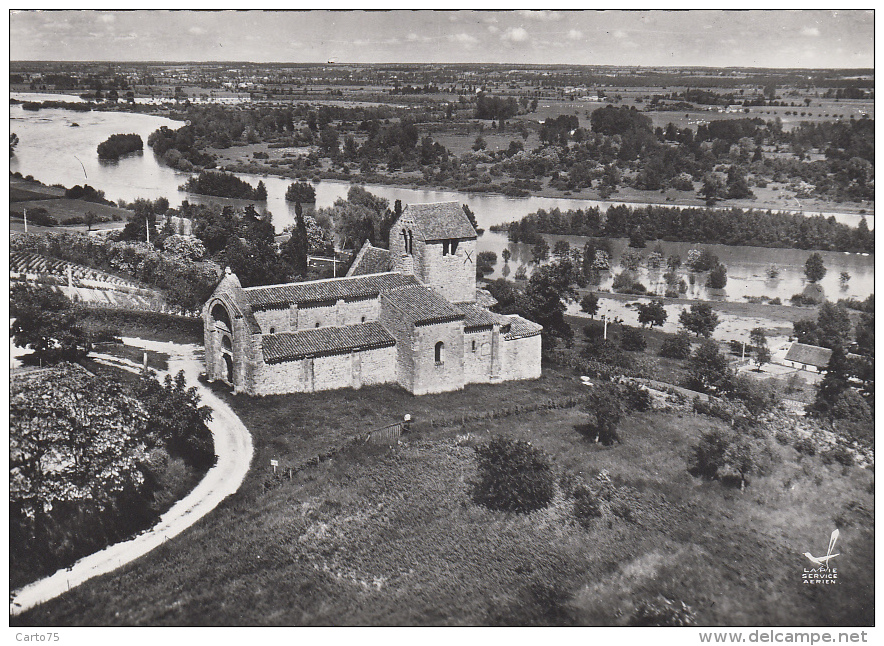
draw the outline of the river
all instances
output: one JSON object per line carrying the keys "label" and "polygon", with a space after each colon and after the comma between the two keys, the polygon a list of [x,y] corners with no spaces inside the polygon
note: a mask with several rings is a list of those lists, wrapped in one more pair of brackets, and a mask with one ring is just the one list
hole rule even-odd
{"label": "river", "polygon": [[[107,199],[132,201],[138,197],[153,199],[164,195],[174,207],[186,200],[196,203],[219,200],[189,194],[178,189],[191,175],[162,166],[150,149],[112,162],[98,160],[96,146],[114,133],[138,133],[146,141],[151,132],[162,126],[179,127],[182,123],[161,117],[123,112],[94,112],[80,113],[56,109],[25,111],[19,106],[10,106],[10,130],[18,135],[20,142],[10,162],[10,168],[48,184],[72,185],[87,183],[105,192]],[[729,279],[725,290],[711,291],[702,286],[702,278],[686,295],[690,298],[741,300],[746,296],[779,296],[784,302],[805,288],[803,265],[811,251],[706,245],[727,265]],[[394,202],[398,198],[404,203],[456,201],[469,205],[483,228],[518,219],[540,208],[572,209],[599,206],[604,209],[610,204],[587,200],[542,197],[510,198],[504,196],[369,185],[370,192]],[[836,252],[821,252],[828,270],[822,284],[828,298],[864,298],[874,291],[874,257]],[[253,185],[263,179],[269,193],[266,208],[272,213],[275,227],[279,232],[294,221],[294,207],[284,199],[285,191],[292,180],[279,177],[239,174]],[[510,244],[504,235],[487,231],[480,239],[479,249],[495,251],[500,259],[502,249],[508,246],[513,256],[509,263],[509,278],[520,264],[528,265],[531,257],[527,246]],[[323,181],[315,185],[318,207],[329,206],[338,198],[345,197],[350,185],[344,182]],[[662,242],[665,255],[678,254],[684,259],[692,244]],[[861,215],[824,213],[855,227]],[[779,279],[767,280],[766,271],[773,263],[780,268]],[[627,242],[613,240],[614,265]],[[648,287],[654,287],[655,279],[644,269],[640,279]],[[508,272],[499,260],[492,278]],[[610,289],[611,276],[607,275],[600,286],[601,290]],[[565,237],[574,246],[583,246],[584,239]],[[845,284],[840,281],[841,272],[847,272],[851,277]],[[869,227],[874,227],[874,217],[867,216]],[[236,205],[250,202],[231,200]],[[651,242],[645,254],[656,244]],[[551,242],[561,237],[549,236]]]}

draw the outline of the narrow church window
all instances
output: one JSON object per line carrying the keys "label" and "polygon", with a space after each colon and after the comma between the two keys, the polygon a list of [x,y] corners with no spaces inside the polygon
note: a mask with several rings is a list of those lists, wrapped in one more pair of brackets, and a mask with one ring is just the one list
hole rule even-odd
{"label": "narrow church window", "polygon": [[275,334],[275,329],[276,328],[272,327],[270,329],[270,335]]}
{"label": "narrow church window", "polygon": [[455,255],[459,241],[456,239],[452,239],[451,242],[451,247],[450,251],[451,255]]}
{"label": "narrow church window", "polygon": [[401,232],[403,237],[405,254],[406,253],[410,253],[409,249],[409,245],[408,234],[405,229],[402,229]]}
{"label": "narrow church window", "polygon": [[318,320],[315,324],[316,329],[317,328],[320,327],[320,323]]}
{"label": "narrow church window", "polygon": [[473,340],[472,343],[472,351],[475,352],[477,348],[477,345],[476,340]]}
{"label": "narrow church window", "polygon": [[442,255],[444,256],[449,255],[449,240],[444,240],[442,250],[443,248]]}
{"label": "narrow church window", "polygon": [[361,321],[363,324],[366,320],[366,317],[364,316],[361,317]]}
{"label": "narrow church window", "polygon": [[444,350],[444,343],[440,341],[435,346],[435,361],[437,365],[443,364],[444,360],[443,352]]}
{"label": "narrow church window", "polygon": [[408,251],[409,255],[413,255],[413,235],[411,231],[409,229],[408,234]]}

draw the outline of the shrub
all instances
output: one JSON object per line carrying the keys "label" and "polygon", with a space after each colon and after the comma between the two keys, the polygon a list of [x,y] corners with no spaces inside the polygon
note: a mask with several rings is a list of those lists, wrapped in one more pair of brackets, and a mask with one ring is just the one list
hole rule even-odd
{"label": "shrub", "polygon": [[626,383],[622,392],[623,402],[626,409],[631,411],[642,412],[652,409],[652,399],[650,394],[645,388],[634,382],[631,381]]}
{"label": "shrub", "polygon": [[675,336],[669,337],[663,341],[659,354],[663,357],[677,359],[686,359],[690,357],[691,351],[691,344],[690,339],[687,334],[679,334]]}
{"label": "shrub", "polygon": [[812,456],[816,454],[816,448],[813,442],[810,438],[804,437],[795,441],[793,446],[798,453],[804,455]]}
{"label": "shrub", "polygon": [[683,602],[675,602],[660,596],[659,601],[644,601],[639,605],[629,621],[629,626],[658,627],[696,626],[696,617],[692,608]]}
{"label": "shrub", "polygon": [[713,428],[702,433],[700,441],[695,447],[689,461],[689,470],[693,475],[712,479],[717,477],[719,470],[723,468],[725,452],[730,441],[730,433],[721,429]]}
{"label": "shrub", "polygon": [[714,400],[704,401],[697,397],[693,401],[693,409],[695,413],[701,414],[720,419],[728,423],[733,422],[734,416],[730,410],[725,406],[719,403]]}
{"label": "shrub", "polygon": [[472,495],[474,502],[493,510],[525,513],[546,507],[551,501],[554,491],[554,479],[552,469],[546,456],[528,442],[497,437],[486,444],[476,447],[479,480],[474,485]]}
{"label": "shrub", "polygon": [[775,382],[771,381],[761,381],[745,375],[738,375],[732,379],[728,395],[743,402],[751,414],[757,415],[776,406],[781,397]]}
{"label": "shrub", "polygon": [[647,347],[647,343],[642,333],[639,329],[627,326],[623,326],[621,332],[620,340],[622,349],[629,351],[642,351]]}
{"label": "shrub", "polygon": [[821,458],[825,464],[831,464],[836,461],[846,467],[852,466],[854,463],[854,459],[852,453],[845,447],[841,445],[837,445],[829,450],[822,453]]}
{"label": "shrub", "polygon": [[576,520],[580,525],[586,528],[590,527],[596,519],[602,517],[602,510],[599,501],[589,488],[584,485],[580,485],[573,493],[573,513]]}
{"label": "shrub", "polygon": [[615,441],[622,442],[615,428],[623,415],[623,405],[621,396],[618,387],[608,384],[603,384],[593,388],[587,398],[584,409],[590,416],[589,422],[585,426],[581,427],[581,431],[588,439],[600,442],[605,445],[612,445]]}

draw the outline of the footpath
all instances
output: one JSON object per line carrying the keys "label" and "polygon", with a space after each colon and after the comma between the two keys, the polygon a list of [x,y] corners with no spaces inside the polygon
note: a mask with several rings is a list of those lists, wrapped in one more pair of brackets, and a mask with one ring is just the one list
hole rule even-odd
{"label": "footpath", "polygon": [[[197,346],[151,341],[134,338],[123,338],[127,345],[168,354],[170,358],[168,372],[173,375],[183,370],[188,384],[197,387],[202,403],[212,408],[212,420],[207,424],[212,434],[217,461],[197,486],[163,515],[155,526],[132,539],[115,544],[81,559],[71,566],[10,593],[10,614],[15,615],[60,595],[92,578],[109,573],[141,557],[184,531],[209,513],[227,497],[238,490],[249,469],[253,453],[252,436],[230,407],[198,380],[203,368]],[[140,371],[141,365],[109,355],[93,354],[96,360],[135,372]],[[166,373],[158,372],[161,379]]]}

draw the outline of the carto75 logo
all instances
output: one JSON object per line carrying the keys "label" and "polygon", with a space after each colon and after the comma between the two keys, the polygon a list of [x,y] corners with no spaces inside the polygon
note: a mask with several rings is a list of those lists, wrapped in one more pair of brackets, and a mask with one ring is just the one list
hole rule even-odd
{"label": "carto75 logo", "polygon": [[832,533],[830,539],[827,552],[825,556],[817,557],[813,556],[810,552],[805,552],[804,555],[813,563],[818,566],[822,566],[829,570],[829,560],[839,555],[838,553],[833,554],[834,547],[839,535],[839,530],[835,529]]}

